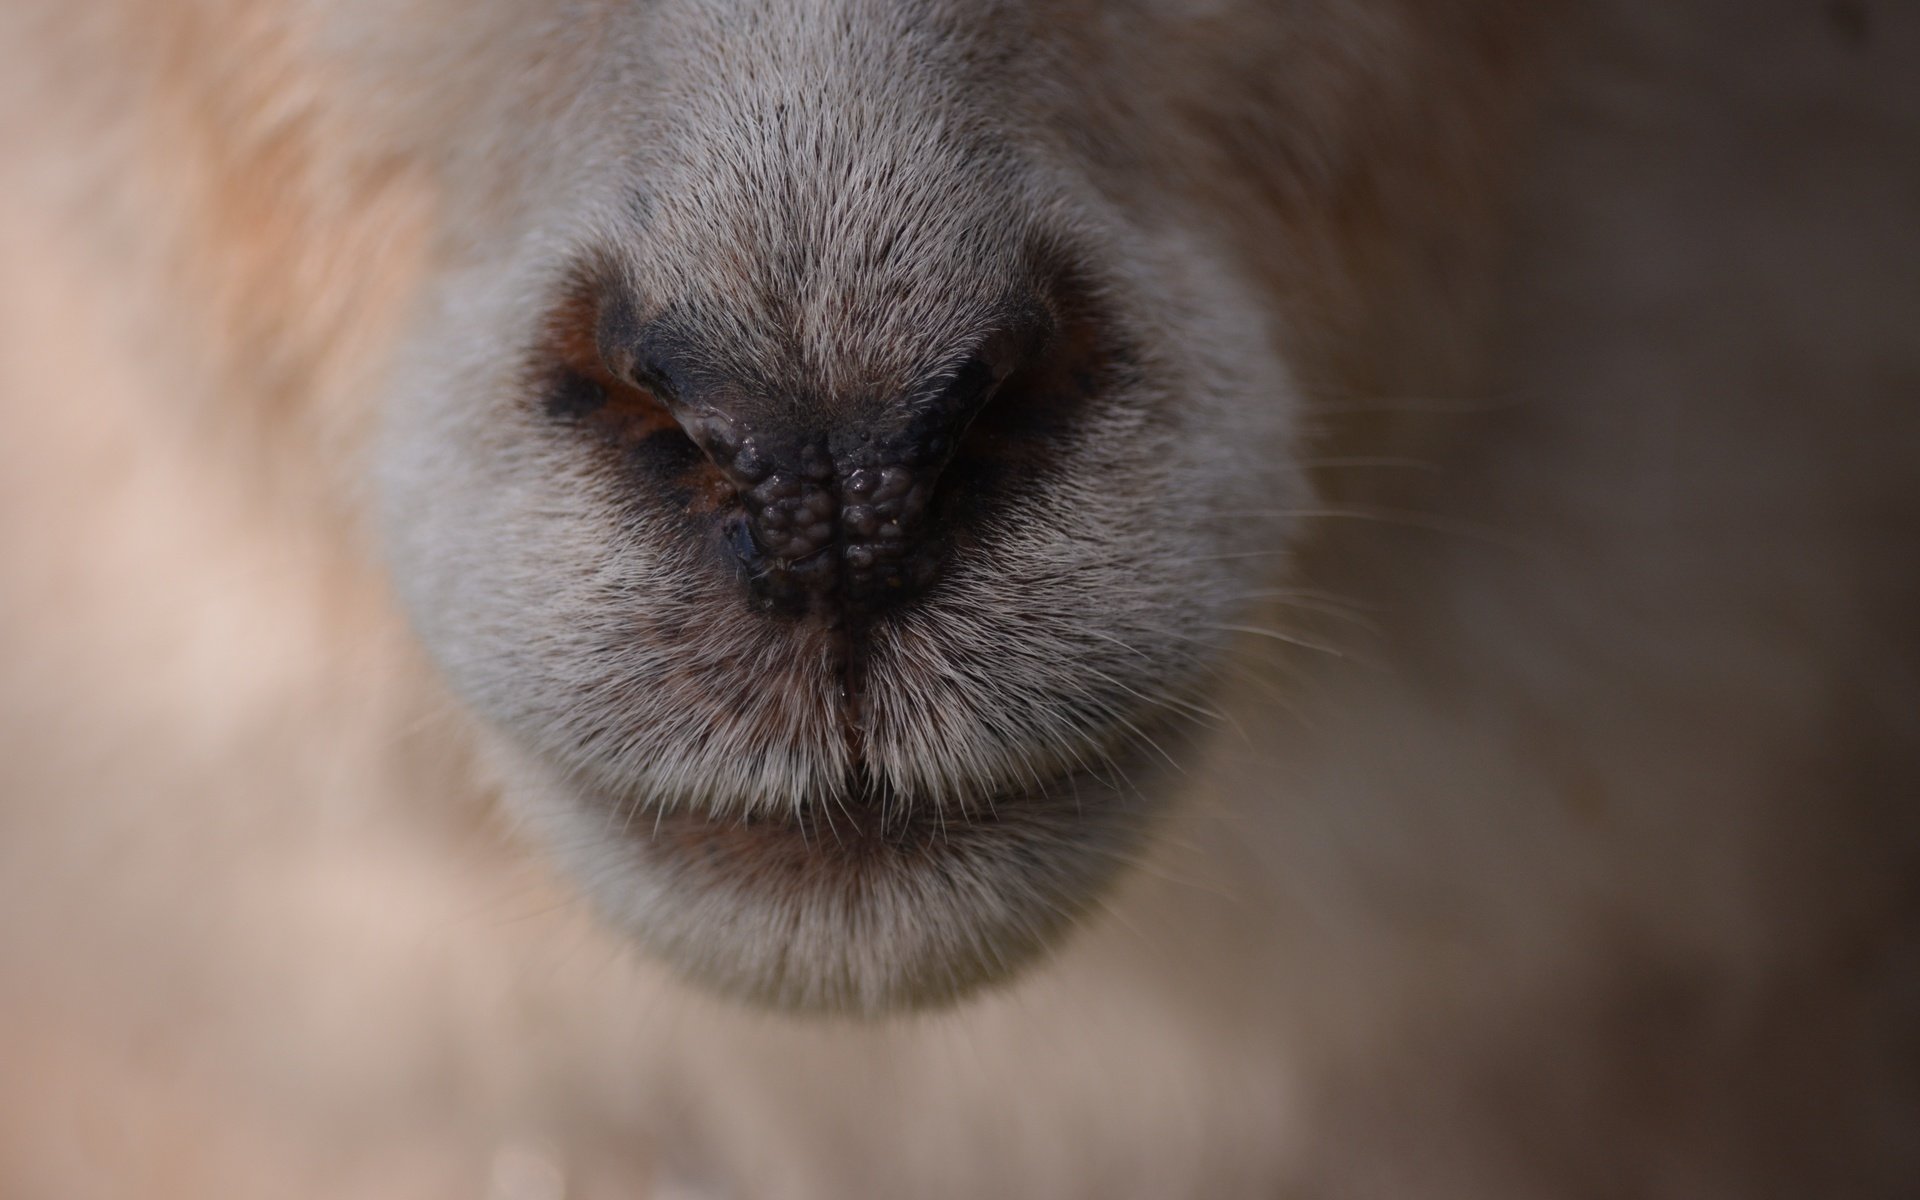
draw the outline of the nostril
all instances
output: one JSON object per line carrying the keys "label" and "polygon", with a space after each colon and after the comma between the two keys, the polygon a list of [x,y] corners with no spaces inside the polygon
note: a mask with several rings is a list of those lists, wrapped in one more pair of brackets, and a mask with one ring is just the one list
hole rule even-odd
{"label": "nostril", "polygon": [[618,340],[610,334],[607,307],[599,291],[583,284],[564,295],[547,318],[528,373],[543,417],[597,448],[600,460],[647,508],[711,514],[729,506],[735,491],[682,422],[665,395],[673,381],[655,371],[645,353],[616,353]]}
{"label": "nostril", "polygon": [[1047,288],[1047,315],[1029,323],[1016,351],[1001,359],[1004,371],[955,450],[955,459],[968,461],[969,468],[986,465],[992,473],[1040,471],[1069,449],[1087,429],[1087,413],[1105,399],[1126,394],[1139,380],[1139,357],[1133,340],[1105,299],[1100,284],[1071,269],[1060,269]]}
{"label": "nostril", "polygon": [[943,405],[951,412],[956,431],[964,431],[1006,377],[1012,373],[1012,366],[997,368],[984,353],[975,353],[955,373],[952,381],[947,387],[947,396]]}
{"label": "nostril", "polygon": [[542,407],[548,419],[579,428],[612,447],[680,469],[700,460],[703,454],[667,406],[645,388],[637,387],[587,363],[563,359],[560,366],[552,372],[543,390]]}
{"label": "nostril", "polygon": [[750,568],[756,566],[762,554],[744,517],[737,517],[728,521],[726,527],[726,541],[729,548],[741,564]]}

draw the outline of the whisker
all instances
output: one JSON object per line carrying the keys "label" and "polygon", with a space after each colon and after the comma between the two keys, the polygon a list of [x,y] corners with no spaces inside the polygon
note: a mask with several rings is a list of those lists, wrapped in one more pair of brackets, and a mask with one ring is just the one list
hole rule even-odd
{"label": "whisker", "polygon": [[1089,665],[1083,668],[1093,675],[1147,704],[1155,705],[1185,715],[1213,722],[1217,725],[1224,726],[1231,723],[1230,718],[1224,713],[1183,699],[1174,695],[1151,695],[1144,693],[1096,668]]}
{"label": "whisker", "polygon": [[1321,652],[1342,659],[1348,658],[1347,653],[1333,646],[1311,639],[1269,628],[1242,624],[1217,624],[1209,627],[1229,632],[1253,635]]}
{"label": "whisker", "polygon": [[1277,603],[1288,609],[1294,609],[1346,622],[1370,633],[1377,634],[1382,632],[1380,625],[1348,604],[1342,602],[1299,598],[1296,593],[1286,590],[1259,590],[1240,594],[1235,597],[1235,601],[1256,601]]}
{"label": "whisker", "polygon": [[[1532,547],[1496,527],[1442,515],[1402,509],[1349,506],[1322,506],[1324,507],[1233,510],[1213,514],[1216,518],[1233,520],[1272,518],[1309,520],[1322,519],[1361,521],[1439,533],[1466,538],[1520,553],[1532,553]],[[1217,556],[1197,561],[1266,556],[1289,553],[1289,548],[1268,551],[1253,551]]]}

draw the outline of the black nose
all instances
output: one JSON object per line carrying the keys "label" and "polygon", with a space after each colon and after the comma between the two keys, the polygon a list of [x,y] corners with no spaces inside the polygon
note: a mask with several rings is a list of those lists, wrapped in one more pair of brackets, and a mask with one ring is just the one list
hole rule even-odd
{"label": "black nose", "polygon": [[752,388],[692,386],[661,363],[646,369],[677,423],[731,483],[739,503],[724,534],[757,601],[770,610],[860,618],[917,595],[937,578],[943,542],[930,517],[938,483],[968,428],[1000,387],[1045,341],[1043,324],[1011,323],[980,342],[957,363],[888,396],[769,403]]}
{"label": "black nose", "polygon": [[931,517],[941,477],[969,426],[1005,382],[1043,351],[1052,327],[1041,304],[1029,306],[938,368],[859,396],[807,396],[776,381],[748,382],[711,366],[718,355],[698,352],[690,339],[635,322],[625,305],[608,305],[598,321],[599,358],[614,375],[646,389],[731,487],[734,502],[722,510],[722,540],[732,551],[759,606],[771,612],[814,612],[835,620],[859,618],[916,596],[938,577],[944,543]]}

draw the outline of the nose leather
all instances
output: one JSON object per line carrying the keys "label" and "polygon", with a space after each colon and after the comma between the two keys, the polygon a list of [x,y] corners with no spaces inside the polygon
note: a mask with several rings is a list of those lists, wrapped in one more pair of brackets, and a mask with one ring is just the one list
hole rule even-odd
{"label": "nose leather", "polygon": [[740,501],[739,528],[729,540],[745,567],[752,592],[767,608],[861,616],[914,596],[936,578],[939,558],[927,520],[937,478],[988,387],[981,394],[927,404],[903,427],[887,430],[872,427],[804,430],[755,428],[713,413],[682,418],[682,425],[732,483]]}
{"label": "nose leather", "polygon": [[603,357],[619,375],[647,382],[680,428],[724,476],[739,503],[724,534],[756,601],[767,610],[857,619],[915,595],[936,580],[940,546],[930,518],[938,481],[967,428],[1001,384],[1049,341],[1051,328],[1044,305],[1012,306],[1015,317],[978,342],[960,364],[883,395],[820,397],[790,396],[688,363],[714,357],[683,352],[690,340],[669,320],[640,325],[622,300],[603,307],[597,336]]}

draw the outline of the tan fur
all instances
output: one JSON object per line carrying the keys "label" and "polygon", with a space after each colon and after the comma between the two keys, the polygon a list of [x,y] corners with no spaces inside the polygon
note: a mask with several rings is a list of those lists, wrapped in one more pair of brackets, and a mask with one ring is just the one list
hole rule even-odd
{"label": "tan fur", "polygon": [[[1916,497],[1920,22],[1891,4],[1610,3],[1592,11],[1485,3],[974,5],[117,0],[82,7],[16,0],[0,19],[0,1029],[0,1192],[24,1196],[1905,1196],[1920,1186],[1915,1066]],[[943,970],[1015,977],[926,1014],[792,1017],[716,998],[678,973],[795,1004],[877,1010],[942,986],[896,979],[898,949],[973,912],[900,903],[885,939],[785,919],[762,895],[682,907],[644,862],[654,818],[800,804],[834,772],[828,675],[706,593],[703,624],[631,648],[673,665],[693,640],[759,645],[778,681],[750,698],[736,754],[689,748],[670,721],[741,685],[732,656],[641,693],[609,687],[586,715],[650,731],[646,755],[587,762],[633,820],[587,806],[535,712],[609,661],[567,640],[608,611],[566,582],[586,562],[670,610],[646,521],[607,533],[600,478],[524,414],[515,368],[568,257],[587,247],[650,289],[727,295],[741,348],[791,314],[815,369],[887,380],[920,368],[1013,251],[961,238],[1035,221],[1104,256],[1118,308],[1149,350],[1148,382],[1093,435],[1135,478],[1035,498],[1036,520],[891,649],[872,761],[956,821],[1019,772],[1125,751],[1125,731],[1062,716],[1059,698],[1102,678],[1209,713],[1152,778],[1150,835],[1109,849],[1125,869],[1061,875],[1062,921],[972,957],[933,941]],[[835,153],[899,166],[884,203],[797,181],[821,287],[797,302],[764,279],[763,197],[789,164],[735,109],[780,93]],[[906,198],[926,200],[888,304],[857,252]],[[545,626],[473,582],[507,561],[535,573]],[[1019,697],[1033,695],[1025,765],[973,736]],[[1105,561],[1043,612],[1022,570]],[[938,694],[930,665],[985,662],[1006,691]],[[812,936],[786,991],[765,984],[777,927]],[[945,139],[956,130],[1018,149],[998,175]],[[1088,659],[1103,633],[1135,652]]]}

